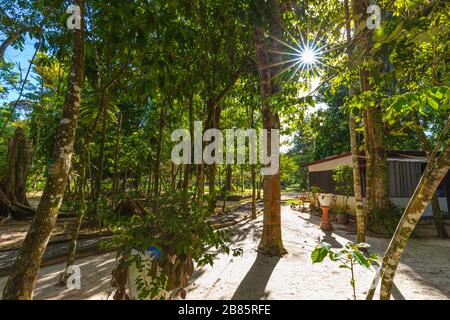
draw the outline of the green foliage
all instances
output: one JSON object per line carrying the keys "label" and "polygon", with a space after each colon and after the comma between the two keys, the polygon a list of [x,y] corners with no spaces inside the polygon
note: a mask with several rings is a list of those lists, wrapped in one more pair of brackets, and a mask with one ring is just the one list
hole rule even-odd
{"label": "green foliage", "polygon": [[296,155],[291,153],[286,154],[281,154],[280,159],[281,163],[280,166],[280,170],[281,180],[282,184],[287,186],[290,185],[294,185],[300,183],[300,169],[298,163],[296,160]]}
{"label": "green foliage", "polygon": [[320,187],[315,186],[311,186],[310,190],[313,195],[315,195],[319,193],[320,193],[321,190]]}
{"label": "green foliage", "polygon": [[348,202],[348,198],[354,194],[353,171],[352,167],[345,165],[339,165],[333,172],[332,178],[335,184],[334,188],[337,194],[342,195],[345,197],[344,207],[341,213],[339,210],[338,213],[344,214],[349,211]]}
{"label": "green foliage", "polygon": [[356,280],[354,276],[354,266],[359,265],[368,268],[377,260],[377,254],[371,254],[367,257],[362,250],[367,251],[370,247],[370,245],[366,243],[360,243],[356,244],[349,242],[345,244],[344,248],[337,250],[333,250],[330,244],[323,242],[319,243],[311,253],[311,259],[313,264],[318,263],[322,263],[327,256],[333,262],[339,263],[339,268],[350,270],[351,275],[350,284],[353,290],[353,297],[356,301]]}
{"label": "green foliage", "polygon": [[351,167],[347,165],[340,165],[336,167],[336,168],[333,172],[332,178],[335,184],[335,190],[340,194],[344,195],[348,197],[352,195],[354,191],[353,190],[354,187],[353,182],[353,171]]}
{"label": "green foliage", "polygon": [[319,103],[316,110],[303,119],[298,124],[298,132],[293,141],[294,146],[293,151],[300,155],[298,163],[303,164],[315,160],[323,159],[330,156],[346,152],[350,149],[349,140],[348,114],[343,107],[344,102],[344,98],[348,93],[347,89],[341,88],[333,94],[329,92],[329,87],[325,86],[320,91],[316,98]]}
{"label": "green foliage", "polygon": [[367,229],[377,234],[388,235],[393,235],[403,213],[404,209],[395,205],[391,202],[391,207],[389,211],[371,210],[369,215]]}

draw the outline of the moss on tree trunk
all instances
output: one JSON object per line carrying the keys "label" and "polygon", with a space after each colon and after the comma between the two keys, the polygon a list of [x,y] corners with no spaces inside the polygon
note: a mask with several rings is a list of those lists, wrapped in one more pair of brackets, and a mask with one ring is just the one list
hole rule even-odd
{"label": "moss on tree trunk", "polygon": [[81,29],[73,31],[72,37],[73,43],[73,50],[71,70],[69,74],[68,87],[57,137],[53,152],[53,162],[49,169],[49,174],[43,194],[36,213],[15,262],[4,289],[3,299],[32,299],[36,280],[42,257],[53,230],[66,187],[70,168],[75,138],[77,120],[79,113],[82,87],[84,76],[84,0],[76,0],[74,4],[79,6],[81,10]]}

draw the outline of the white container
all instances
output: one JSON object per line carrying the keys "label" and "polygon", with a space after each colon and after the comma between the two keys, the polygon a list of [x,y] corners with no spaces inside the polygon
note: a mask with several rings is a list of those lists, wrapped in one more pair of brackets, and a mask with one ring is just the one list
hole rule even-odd
{"label": "white container", "polygon": [[318,194],[318,196],[319,202],[321,206],[322,207],[330,207],[332,203],[333,199],[333,194],[327,194],[322,193]]}
{"label": "white container", "polygon": [[[147,251],[144,253],[134,250],[130,253],[133,255],[140,255],[142,260],[141,260],[145,267],[141,270],[137,269],[136,263],[132,263],[128,268],[127,278],[127,282],[129,291],[129,295],[130,299],[138,299],[139,293],[137,289],[136,281],[139,277],[148,283],[151,283],[152,277],[148,275],[148,271],[151,266],[152,261],[156,258],[151,251]],[[164,299],[170,299],[171,293],[170,291],[162,290],[158,296],[153,298],[154,300]],[[161,274],[161,269],[158,265],[157,270],[157,275]],[[152,300],[148,296],[145,300]]]}

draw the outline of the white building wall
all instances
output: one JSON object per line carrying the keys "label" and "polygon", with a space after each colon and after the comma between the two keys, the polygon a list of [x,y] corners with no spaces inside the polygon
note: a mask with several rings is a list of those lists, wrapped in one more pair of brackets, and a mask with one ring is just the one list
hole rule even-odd
{"label": "white building wall", "polygon": [[[336,195],[335,198],[336,199],[332,206],[334,210],[340,209],[344,209],[345,201],[345,197],[341,195]],[[392,202],[396,205],[400,207],[405,208],[409,202],[410,198],[391,198]],[[352,215],[356,215],[356,203],[354,197],[349,197],[347,204]],[[449,212],[447,204],[447,200],[444,196],[439,198],[440,209],[443,211]],[[432,208],[430,203],[424,212],[423,216],[432,216]],[[364,203],[364,198],[363,201]]]}

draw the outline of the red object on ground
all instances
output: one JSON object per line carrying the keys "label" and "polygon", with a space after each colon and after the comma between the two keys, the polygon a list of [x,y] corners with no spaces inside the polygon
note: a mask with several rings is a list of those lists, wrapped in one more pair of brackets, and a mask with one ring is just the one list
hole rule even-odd
{"label": "red object on ground", "polygon": [[329,207],[321,206],[323,213],[321,218],[320,227],[321,229],[325,231],[329,231],[333,230],[329,214]]}

